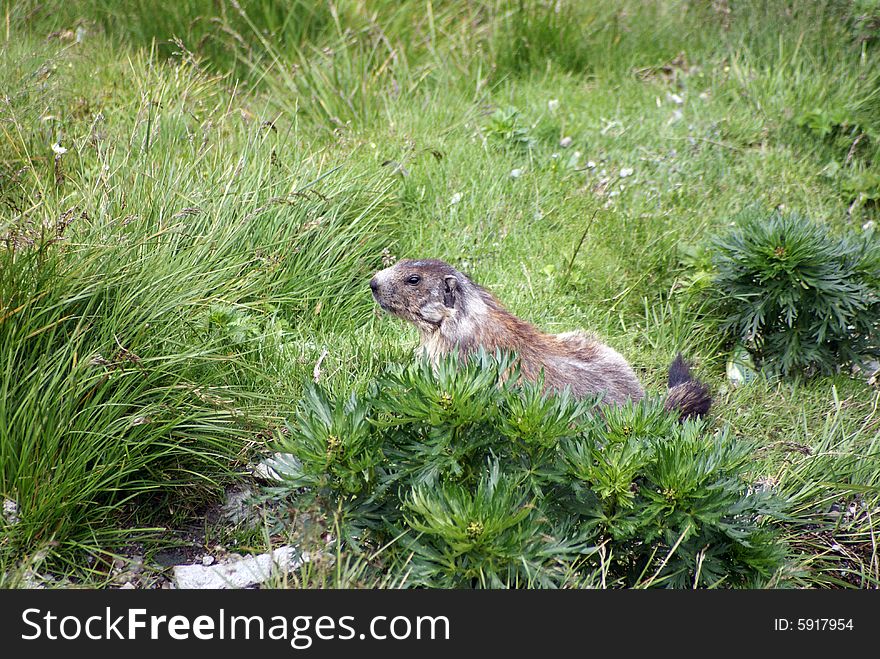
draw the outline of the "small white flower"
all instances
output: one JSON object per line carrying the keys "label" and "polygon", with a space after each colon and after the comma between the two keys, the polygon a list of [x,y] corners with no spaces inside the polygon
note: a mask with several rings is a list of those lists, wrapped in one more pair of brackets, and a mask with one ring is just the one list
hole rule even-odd
{"label": "small white flower", "polygon": [[593,161],[591,160],[586,163],[586,167],[591,170],[595,168],[596,167],[596,163]]}
{"label": "small white flower", "polygon": [[454,205],[460,202],[462,198],[462,194],[460,193],[454,193],[450,199],[450,205]]}
{"label": "small white flower", "polygon": [[704,91],[699,94],[699,98],[702,100],[707,100],[710,96],[710,94],[709,93]]}
{"label": "small white flower", "polygon": [[510,173],[510,177],[515,179],[521,177],[524,172],[524,170],[517,168],[513,169]]}
{"label": "small white flower", "polygon": [[667,101],[671,102],[677,105],[681,105],[684,103],[684,99],[680,95],[673,93],[667,93],[666,96]]}
{"label": "small white flower", "polygon": [[622,170],[621,168],[619,175],[621,178],[625,178],[631,176],[634,172],[633,168],[623,168]]}
{"label": "small white flower", "polygon": [[871,220],[870,220],[862,225],[862,229],[865,231],[870,231],[874,229],[875,225],[875,221]]}
{"label": "small white flower", "polygon": [[552,99],[548,101],[548,108],[550,112],[554,112],[558,109],[559,105],[559,100],[557,99]]}
{"label": "small white flower", "polygon": [[559,145],[563,148],[567,148],[571,145],[573,141],[571,137],[567,136],[561,139]]}
{"label": "small white flower", "polygon": [[66,147],[61,146],[59,142],[53,143],[51,148],[56,155],[64,155],[67,151]]}
{"label": "small white flower", "polygon": [[17,502],[11,499],[4,498],[3,502],[2,513],[3,516],[10,525],[14,525],[20,521],[18,513],[19,509]]}

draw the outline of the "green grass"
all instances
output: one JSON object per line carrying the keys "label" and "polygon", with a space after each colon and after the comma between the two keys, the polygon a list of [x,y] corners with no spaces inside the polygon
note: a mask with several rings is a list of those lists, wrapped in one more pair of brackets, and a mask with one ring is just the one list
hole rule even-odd
{"label": "green grass", "polygon": [[[389,363],[410,360],[416,332],[376,312],[365,283],[386,255],[440,257],[470,273],[517,313],[551,332],[588,327],[628,357],[648,386],[660,391],[671,356],[683,349],[717,393],[714,422],[755,443],[755,478],[770,478],[797,502],[790,585],[879,585],[875,525],[878,507],[877,390],[845,373],[804,382],[759,382],[730,389],[723,374],[728,349],[695,292],[709,242],[745,207],[787,208],[839,230],[876,222],[880,147],[880,60],[877,41],[865,37],[866,2],[519,2],[503,0],[322,3],[231,2],[127,0],[117,3],[7,2],[0,9],[0,320],[0,493],[19,502],[21,520],[0,535],[0,571],[10,584],[36,555],[56,570],[93,583],[104,578],[82,555],[103,555],[201,512],[266,444],[273,428],[290,415],[321,354],[320,380],[337,391],[359,387]],[[829,518],[832,505],[856,501],[874,517]],[[311,573],[290,584],[352,583]],[[371,583],[403,583],[402,575]]]}

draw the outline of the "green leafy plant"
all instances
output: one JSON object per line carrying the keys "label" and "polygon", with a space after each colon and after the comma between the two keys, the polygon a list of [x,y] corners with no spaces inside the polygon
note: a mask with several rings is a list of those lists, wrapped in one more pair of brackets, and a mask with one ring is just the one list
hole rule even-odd
{"label": "green leafy plant", "polygon": [[837,108],[816,108],[799,116],[796,121],[798,126],[806,128],[822,139],[841,133],[859,131],[858,125],[851,121],[845,111]]}
{"label": "green leafy plant", "polygon": [[[808,131],[819,140],[839,150],[840,156],[847,163],[853,160],[854,155],[859,151],[871,150],[871,144],[876,141],[877,135],[870,123],[862,120],[864,109],[857,104],[846,103],[846,104],[819,107],[801,114],[794,121],[799,127]],[[840,166],[836,161],[832,161],[832,176]]]}
{"label": "green leafy plant", "polygon": [[870,206],[876,208],[880,201],[880,173],[868,170],[852,173],[841,182],[841,189],[848,199],[852,200],[850,206],[851,211],[855,209]]}
{"label": "green leafy plant", "polygon": [[341,537],[353,550],[368,552],[385,543],[384,559],[405,562],[412,583],[433,587],[561,586],[592,582],[597,574],[616,585],[742,586],[764,584],[782,564],[784,551],[767,519],[778,514],[781,502],[769,492],[749,488],[747,448],[726,432],[710,433],[702,423],[679,423],[654,399],[618,408],[597,408],[595,401],[575,399],[567,393],[545,393],[540,383],[521,382],[514,355],[480,353],[465,360],[451,355],[434,368],[426,360],[392,370],[375,380],[364,394],[333,401],[314,385],[308,390],[286,432],[278,435],[277,448],[284,453],[269,463],[306,502],[318,500],[337,515]]}
{"label": "green leafy plant", "polygon": [[498,108],[490,117],[484,130],[488,138],[504,144],[510,147],[528,149],[533,148],[535,141],[527,127],[523,126],[520,120],[520,112],[515,107]]}
{"label": "green leafy plant", "polygon": [[503,587],[515,584],[553,586],[561,574],[552,565],[553,558],[564,558],[584,550],[575,543],[567,547],[550,533],[541,511],[515,474],[502,474],[499,463],[489,464],[474,488],[445,483],[436,488],[423,484],[413,487],[404,502],[406,512],[405,521],[410,530],[400,545],[413,553],[414,578],[417,582],[436,587],[458,587],[471,584],[486,587]]}
{"label": "green leafy plant", "polygon": [[840,366],[861,362],[880,353],[880,247],[870,236],[837,236],[799,215],[775,213],[768,218],[756,213],[748,215],[729,234],[716,241],[714,248],[715,275],[713,292],[723,315],[722,327],[733,339],[743,341],[762,367],[782,374],[832,372]]}

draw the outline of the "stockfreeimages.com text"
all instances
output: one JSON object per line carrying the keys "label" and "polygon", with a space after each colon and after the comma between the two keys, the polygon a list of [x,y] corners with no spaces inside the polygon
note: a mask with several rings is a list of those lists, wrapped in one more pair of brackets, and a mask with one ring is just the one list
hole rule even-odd
{"label": "stockfreeimages.com text", "polygon": [[407,640],[450,640],[450,624],[447,616],[373,616],[366,625],[355,625],[355,616],[252,616],[230,615],[222,608],[213,615],[200,615],[192,617],[183,615],[150,615],[145,608],[126,609],[120,615],[107,607],[102,615],[81,616],[67,615],[60,617],[49,611],[33,608],[25,609],[22,613],[24,628],[21,638],[25,640],[72,640],[82,638],[93,640],[134,640],[170,638],[176,640],[222,640],[231,639],[288,641],[293,649],[307,649],[317,640]]}

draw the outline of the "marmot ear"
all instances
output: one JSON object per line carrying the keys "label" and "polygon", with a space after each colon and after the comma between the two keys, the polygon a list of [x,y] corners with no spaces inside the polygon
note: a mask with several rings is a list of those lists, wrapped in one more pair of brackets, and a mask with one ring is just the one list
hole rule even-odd
{"label": "marmot ear", "polygon": [[443,303],[448,308],[454,308],[458,293],[458,281],[454,275],[448,275],[444,277],[444,286]]}

